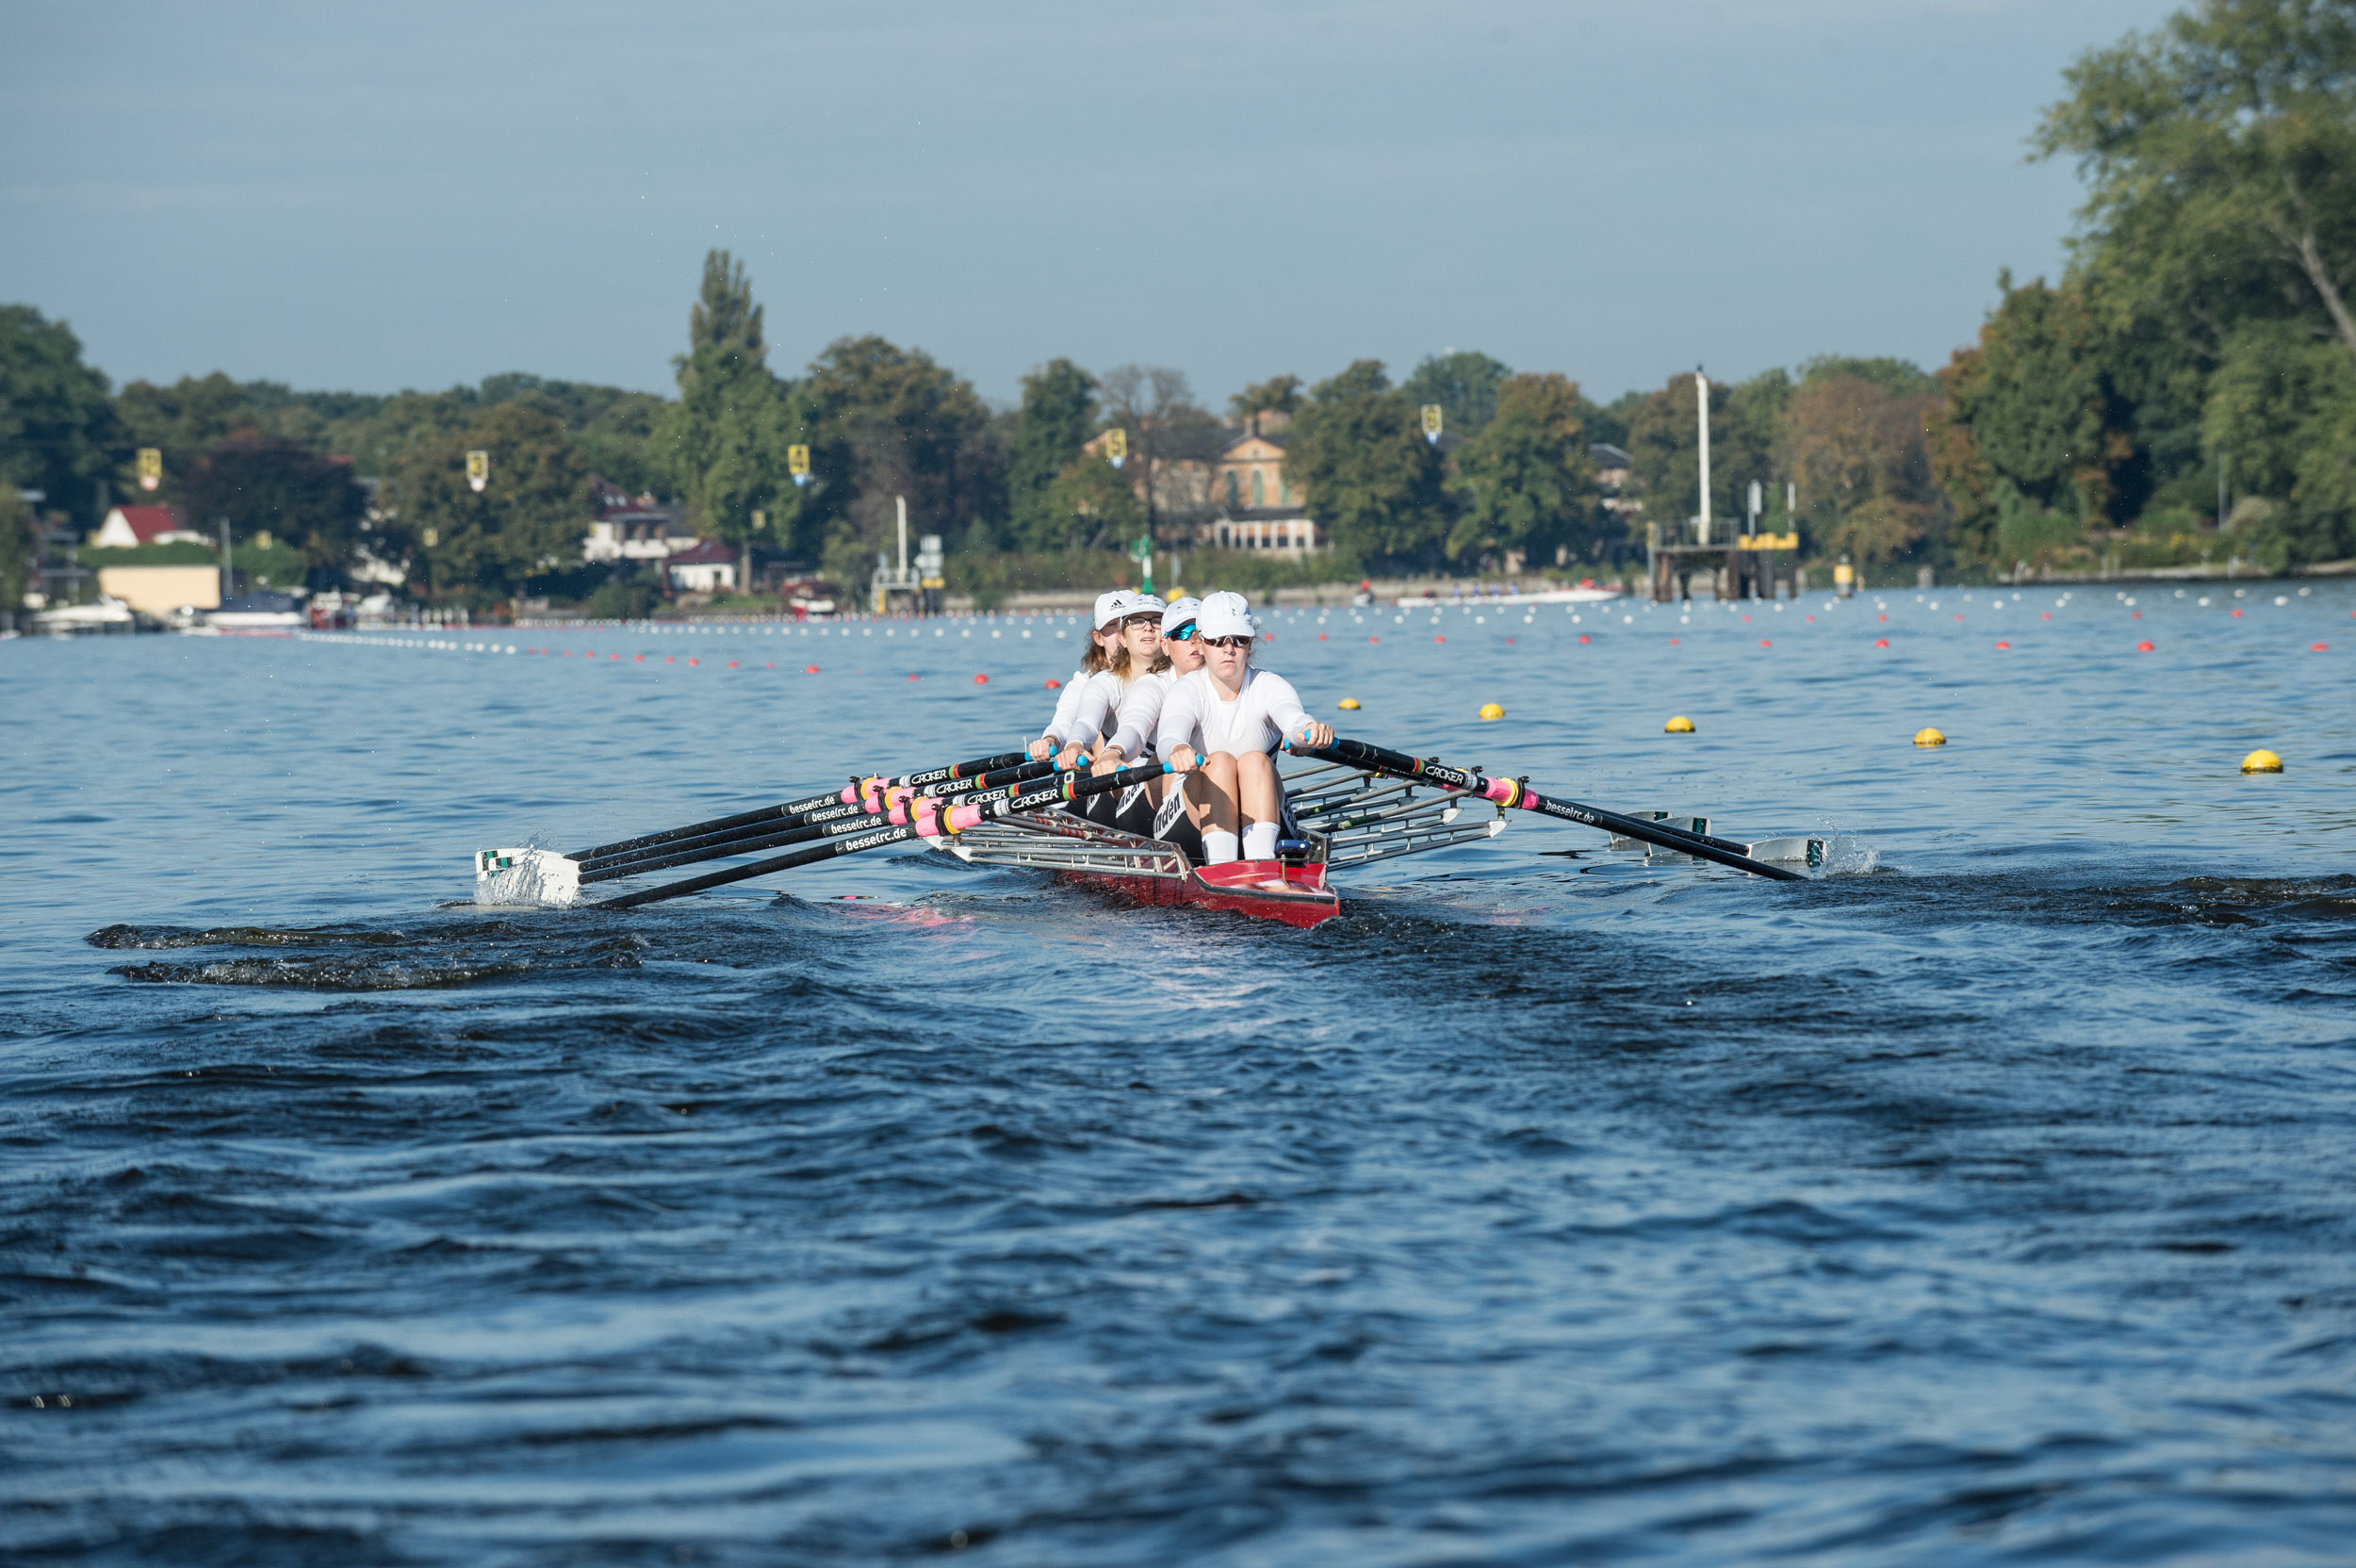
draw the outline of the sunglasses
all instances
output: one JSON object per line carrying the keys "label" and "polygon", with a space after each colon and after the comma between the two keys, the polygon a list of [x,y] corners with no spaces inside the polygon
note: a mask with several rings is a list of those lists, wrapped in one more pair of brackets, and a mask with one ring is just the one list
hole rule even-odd
{"label": "sunglasses", "polygon": [[1164,633],[1164,641],[1185,640],[1191,640],[1196,636],[1197,627],[1194,621],[1186,621]]}
{"label": "sunglasses", "polygon": [[1229,636],[1203,639],[1206,646],[1220,648],[1237,648],[1250,646],[1253,639],[1247,636]]}

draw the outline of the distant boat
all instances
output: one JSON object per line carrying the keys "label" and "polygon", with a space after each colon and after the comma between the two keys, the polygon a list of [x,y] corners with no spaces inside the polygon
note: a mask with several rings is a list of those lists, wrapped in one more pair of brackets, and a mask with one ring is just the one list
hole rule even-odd
{"label": "distant boat", "polygon": [[223,633],[287,631],[308,626],[308,617],[295,595],[273,591],[257,591],[230,600],[205,614],[205,625]]}
{"label": "distant boat", "polygon": [[133,633],[139,629],[137,613],[122,599],[102,595],[94,603],[65,606],[37,612],[32,618],[35,630],[54,635]]}
{"label": "distant boat", "polygon": [[1606,602],[1622,596],[1624,591],[1619,586],[1600,586],[1588,578],[1575,587],[1530,593],[1470,596],[1445,599],[1429,591],[1419,596],[1401,596],[1396,602],[1400,608],[1429,608],[1446,605],[1463,606],[1565,603],[1572,604]]}

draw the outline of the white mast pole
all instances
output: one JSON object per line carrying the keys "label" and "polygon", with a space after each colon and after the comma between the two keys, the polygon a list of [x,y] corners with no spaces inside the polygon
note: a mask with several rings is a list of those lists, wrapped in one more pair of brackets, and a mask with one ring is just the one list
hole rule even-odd
{"label": "white mast pole", "polygon": [[904,584],[908,572],[908,518],[905,496],[896,496],[898,556],[899,574]]}
{"label": "white mast pole", "polygon": [[1708,384],[1701,368],[1697,365],[1696,379],[1699,437],[1700,543],[1706,546],[1710,541],[1710,474]]}

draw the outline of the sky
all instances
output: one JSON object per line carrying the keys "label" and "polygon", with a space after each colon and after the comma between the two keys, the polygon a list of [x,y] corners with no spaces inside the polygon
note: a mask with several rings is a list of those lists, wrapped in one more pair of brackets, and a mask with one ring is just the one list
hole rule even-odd
{"label": "sky", "polygon": [[2072,57],[2168,15],[2151,0],[1460,0],[901,3],[313,3],[0,4],[0,298],[67,320],[115,383],[212,372],[360,392],[444,387],[508,369],[668,392],[706,250],[725,247],[746,262],[778,371],[792,375],[835,337],[874,333],[929,352],[1001,403],[1046,359],[1176,366],[1207,405],[1279,372],[1317,380],[1369,356],[1402,375],[1427,353],[1478,348],[1522,370],[1562,370],[1602,400],[1700,365],[1727,381],[1826,353],[1899,356],[1935,367],[1977,332],[2003,270],[2057,275],[2080,189],[2068,165],[2025,163],[2025,140]]}

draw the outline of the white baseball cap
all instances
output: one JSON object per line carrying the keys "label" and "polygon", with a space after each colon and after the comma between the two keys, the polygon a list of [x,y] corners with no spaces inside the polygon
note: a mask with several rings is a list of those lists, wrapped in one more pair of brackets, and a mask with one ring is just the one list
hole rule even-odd
{"label": "white baseball cap", "polygon": [[1158,596],[1141,590],[1130,595],[1130,601],[1123,617],[1151,613],[1158,615],[1166,610],[1165,602]]}
{"label": "white baseball cap", "polygon": [[1244,596],[1230,592],[1216,592],[1203,597],[1197,615],[1198,634],[1205,640],[1237,636],[1256,639],[1257,629]]}
{"label": "white baseball cap", "polygon": [[1101,594],[1095,601],[1093,626],[1099,629],[1117,624],[1129,612],[1129,605],[1135,596],[1133,591],[1122,589]]}
{"label": "white baseball cap", "polygon": [[1191,596],[1183,596],[1170,601],[1163,611],[1161,627],[1163,634],[1169,636],[1181,627],[1196,619],[1203,601]]}

